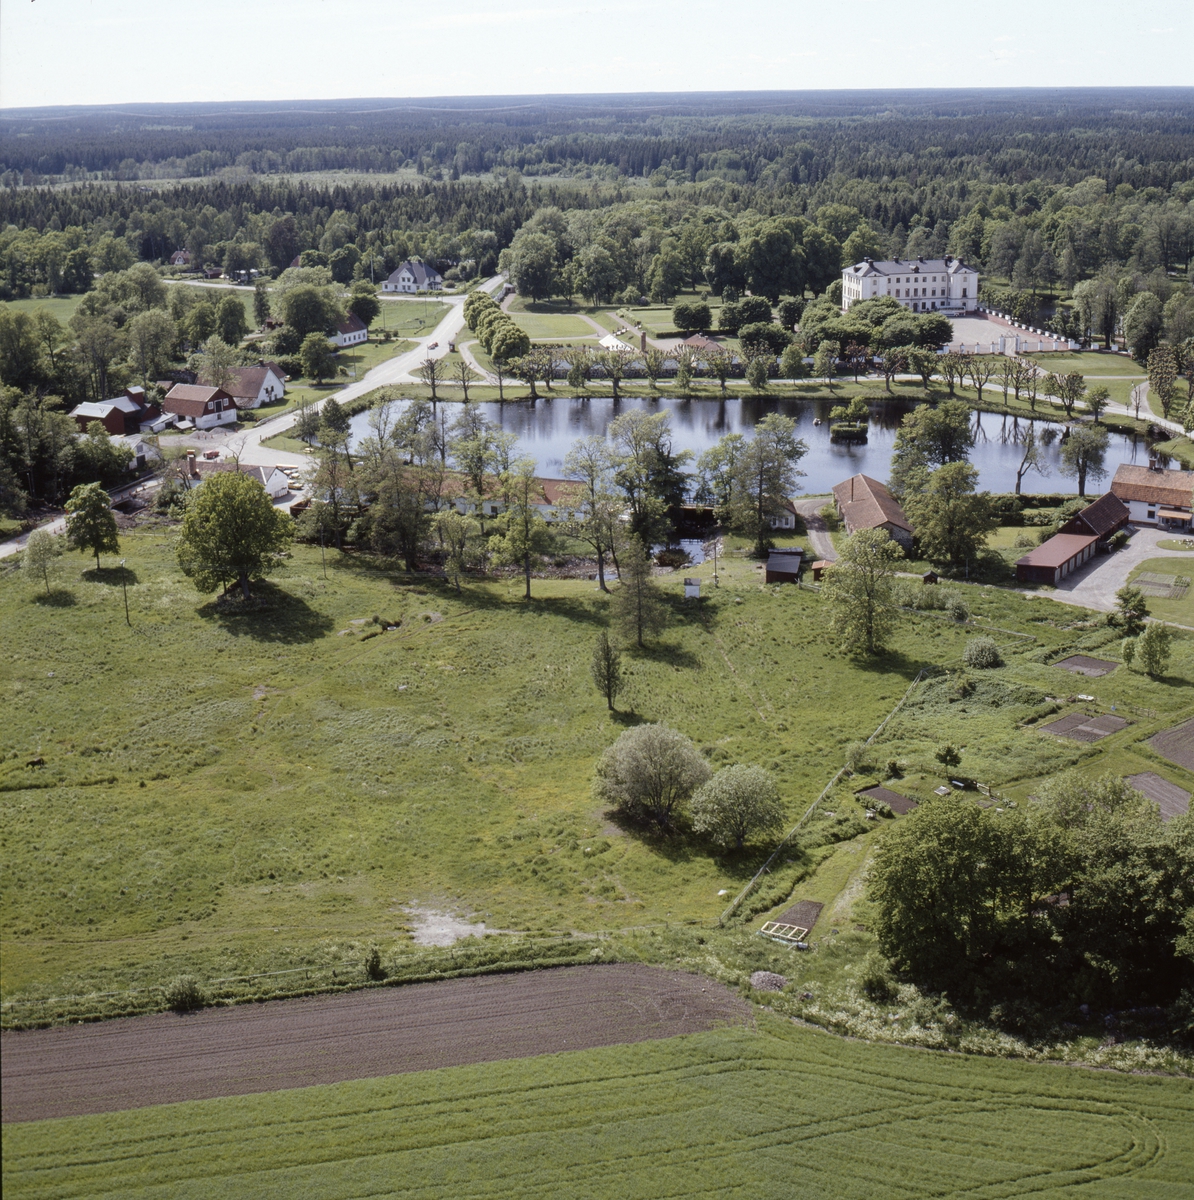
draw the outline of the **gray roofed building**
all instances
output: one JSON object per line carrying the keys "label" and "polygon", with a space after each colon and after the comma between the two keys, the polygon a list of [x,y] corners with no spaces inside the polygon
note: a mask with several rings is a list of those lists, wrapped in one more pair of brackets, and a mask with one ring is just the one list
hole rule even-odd
{"label": "gray roofed building", "polygon": [[382,286],[383,292],[393,292],[414,293],[440,289],[443,284],[443,278],[435,269],[422,262],[409,260],[402,263],[384,282]]}
{"label": "gray roofed building", "polygon": [[944,310],[948,315],[959,315],[976,310],[979,281],[978,271],[960,259],[948,255],[938,259],[884,260],[864,260],[842,270],[842,309],[845,313],[854,302],[886,296],[896,298],[905,307],[917,312]]}

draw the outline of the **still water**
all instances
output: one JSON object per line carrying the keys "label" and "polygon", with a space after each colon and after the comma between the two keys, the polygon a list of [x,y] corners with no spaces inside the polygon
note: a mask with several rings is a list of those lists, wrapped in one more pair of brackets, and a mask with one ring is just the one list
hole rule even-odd
{"label": "still water", "polygon": [[[616,402],[611,399],[541,399],[534,402],[482,403],[478,406],[492,423],[519,437],[518,452],[535,460],[538,473],[549,478],[563,475],[563,459],[577,438],[604,433],[612,419],[633,409],[670,413],[675,448],[692,450],[695,458],[729,432],[749,434],[757,422],[773,411],[793,419],[809,450],[798,465],[804,473],[801,490],[809,494],[821,494],[854,473],[862,472],[883,482],[888,478],[895,435],[903,416],[913,407],[898,401],[873,405],[867,444],[832,443],[829,430],[830,401],[742,398],[689,400],[625,397]],[[979,489],[998,493],[1014,491],[1016,470],[1023,455],[1021,444],[1028,421],[977,411],[972,415],[976,442],[970,460],[980,473]],[[1049,475],[1028,474],[1023,481],[1024,492],[1076,492],[1075,481],[1059,475],[1059,443],[1055,440],[1047,449]],[[1112,432],[1107,460],[1110,475],[1119,463],[1148,463],[1147,440]],[[352,444],[369,433],[367,412],[352,418]],[[1057,434],[1062,426],[1038,421],[1038,433],[1048,425]],[[450,423],[458,405],[443,405]],[[1088,485],[1088,492],[1099,494],[1100,484]],[[401,400],[394,405],[396,414],[406,405]]]}

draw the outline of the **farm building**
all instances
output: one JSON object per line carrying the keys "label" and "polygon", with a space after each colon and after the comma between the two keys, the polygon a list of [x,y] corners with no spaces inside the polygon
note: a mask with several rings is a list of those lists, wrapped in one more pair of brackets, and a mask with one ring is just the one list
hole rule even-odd
{"label": "farm building", "polygon": [[276,363],[259,360],[258,366],[237,368],[230,372],[230,379],[224,390],[230,395],[239,409],[255,409],[264,403],[268,404],[283,397],[285,393],[285,373]]}
{"label": "farm building", "polygon": [[1163,468],[1153,460],[1147,467],[1131,464],[1120,464],[1111,483],[1111,493],[1127,506],[1132,522],[1153,524],[1189,531],[1191,523],[1192,498],[1194,494],[1194,472]]}
{"label": "farm building", "polygon": [[366,342],[368,337],[368,328],[356,313],[350,312],[345,321],[338,323],[335,333],[329,339],[339,348],[344,348]]}
{"label": "farm building", "polygon": [[770,551],[765,570],[765,583],[794,583],[799,581],[803,552],[801,548],[775,548]]}
{"label": "farm building", "polygon": [[1016,565],[1017,581],[1055,584],[1089,560],[1097,551],[1099,539],[1095,534],[1059,533],[1019,560]]}
{"label": "farm building", "polygon": [[1068,520],[1058,532],[1097,536],[1102,550],[1113,535],[1128,524],[1130,517],[1129,509],[1118,497],[1109,492]]}
{"label": "farm building", "polygon": [[76,422],[79,432],[85,432],[92,422],[98,421],[111,436],[139,433],[143,424],[153,421],[160,413],[159,406],[148,402],[144,388],[135,386],[126,388],[124,395],[98,402],[85,402],[75,407],[69,414]]}
{"label": "farm building", "polygon": [[198,385],[177,384],[168,393],[163,405],[163,411],[190,423],[197,429],[209,429],[222,424],[233,424],[236,420],[236,404],[224,389]]}
{"label": "farm building", "polygon": [[438,290],[443,286],[443,278],[438,272],[424,263],[409,260],[402,263],[382,284],[382,292],[416,293]]}
{"label": "farm building", "polygon": [[910,549],[914,532],[902,508],[883,484],[863,474],[857,474],[836,485],[832,489],[837,509],[850,535],[860,530],[882,528],[906,550]]}

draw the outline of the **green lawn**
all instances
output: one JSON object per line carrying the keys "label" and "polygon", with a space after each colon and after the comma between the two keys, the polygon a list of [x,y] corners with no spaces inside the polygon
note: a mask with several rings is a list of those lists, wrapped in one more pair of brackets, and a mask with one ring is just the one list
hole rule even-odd
{"label": "green lawn", "polygon": [[1138,379],[1147,379],[1147,372],[1133,358],[1120,354],[1088,350],[1070,353],[1029,354],[1025,356],[1038,362],[1045,370],[1057,373],[1079,372],[1089,377],[1112,376],[1128,376]]}
{"label": "green lawn", "polygon": [[73,315],[82,299],[82,294],[74,295],[11,300],[3,303],[15,311],[21,311],[32,314],[39,309],[45,309],[65,325]]}
{"label": "green lawn", "polygon": [[387,331],[412,340],[428,335],[440,322],[449,311],[450,305],[434,300],[390,300],[379,295],[382,310],[372,327],[372,332]]}
{"label": "green lawn", "polygon": [[533,339],[568,340],[595,336],[593,327],[577,315],[521,312],[512,316],[516,323]]}
{"label": "green lawn", "polygon": [[594,1197],[736,1196],[830,1198],[1051,1195],[1113,1198],[1186,1195],[1194,1168],[1194,1090],[1188,1080],[1123,1076],[843,1042],[765,1015],[755,1031],[728,1029],[660,1041],[78,1118],[5,1126],[4,1181],[12,1196],[40,1198],[106,1194],[131,1198],[298,1195],[326,1200],[363,1195],[425,1197],[575,1196]]}
{"label": "green lawn", "polygon": [[[1194,555],[1188,547],[1182,547],[1190,556],[1184,558],[1174,554],[1147,560],[1131,571],[1128,582],[1134,582],[1142,573],[1152,573],[1194,580]],[[1194,591],[1189,588],[1181,599],[1173,599],[1148,596],[1147,601],[1150,614],[1164,620],[1194,627]]]}

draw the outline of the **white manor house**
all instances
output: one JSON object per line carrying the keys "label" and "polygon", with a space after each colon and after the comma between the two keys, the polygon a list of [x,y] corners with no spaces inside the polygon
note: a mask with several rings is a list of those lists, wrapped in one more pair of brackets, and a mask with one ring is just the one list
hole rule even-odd
{"label": "white manor house", "polygon": [[875,261],[868,259],[842,270],[842,311],[846,312],[852,303],[881,296],[894,296],[906,307],[917,312],[943,310],[950,315],[964,315],[977,309],[978,271],[955,257],[947,256],[940,259],[928,259]]}

